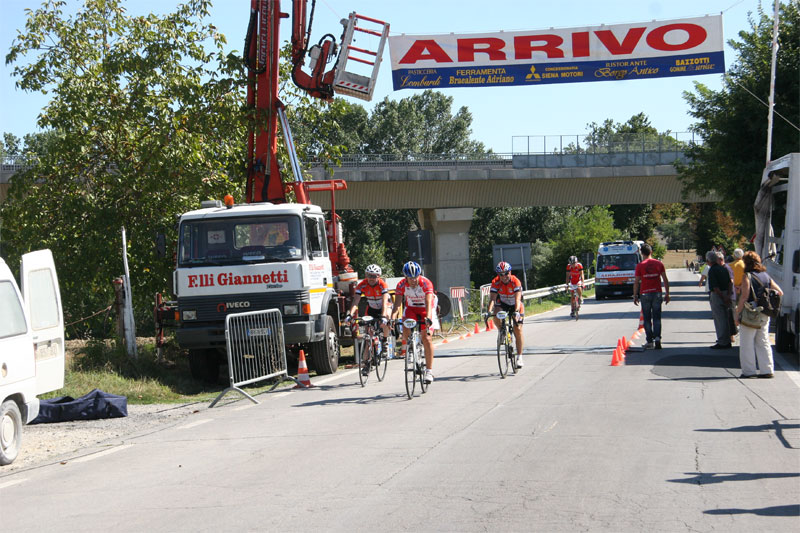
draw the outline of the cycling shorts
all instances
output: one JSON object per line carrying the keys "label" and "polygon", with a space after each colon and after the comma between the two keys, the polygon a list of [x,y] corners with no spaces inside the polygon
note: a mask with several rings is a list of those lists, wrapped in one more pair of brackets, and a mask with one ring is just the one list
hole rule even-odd
{"label": "cycling shorts", "polygon": [[416,320],[420,326],[420,331],[427,331],[426,317],[427,319],[427,311],[425,307],[404,307],[403,319],[412,318]]}
{"label": "cycling shorts", "polygon": [[384,317],[383,308],[373,308],[368,306],[367,310],[365,314],[372,317],[378,322]]}
{"label": "cycling shorts", "polygon": [[568,287],[569,292],[570,291],[574,291],[579,288],[583,288],[583,287],[582,283],[570,283]]}
{"label": "cycling shorts", "polygon": [[495,307],[499,307],[502,310],[508,312],[511,318],[513,324],[522,324],[524,321],[524,315],[521,315],[520,320],[517,321],[514,317],[514,315],[516,312],[516,306],[512,304],[508,304],[501,302],[496,302]]}

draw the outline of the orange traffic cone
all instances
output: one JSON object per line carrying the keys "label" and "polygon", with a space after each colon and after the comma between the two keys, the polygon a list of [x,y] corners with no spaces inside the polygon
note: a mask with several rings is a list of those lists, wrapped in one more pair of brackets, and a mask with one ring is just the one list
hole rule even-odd
{"label": "orange traffic cone", "polygon": [[465,338],[465,336],[463,335],[461,335],[458,340],[464,340]]}
{"label": "orange traffic cone", "polygon": [[475,323],[474,325],[474,329],[473,333],[475,334],[478,334],[480,332],[479,329],[478,323]]}
{"label": "orange traffic cone", "polygon": [[464,336],[468,338],[472,336],[472,333],[469,332]]}
{"label": "orange traffic cone", "polygon": [[[625,348],[626,350],[632,346],[633,344],[633,338],[630,339],[629,338],[625,344]],[[623,337],[623,342],[625,339],[625,337]]]}
{"label": "orange traffic cone", "polygon": [[619,348],[615,348],[613,352],[611,364],[611,366],[621,366],[622,364],[622,360],[620,355]]}
{"label": "orange traffic cone", "polygon": [[300,382],[293,388],[310,388],[315,386],[310,382],[307,365],[303,349],[299,351],[298,369],[298,376],[296,381]]}
{"label": "orange traffic cone", "polygon": [[638,339],[641,334],[640,330],[637,329],[633,334],[632,333],[631,339]]}
{"label": "orange traffic cone", "polygon": [[621,339],[621,350],[623,357],[625,353],[629,345],[628,346],[628,342],[625,337],[624,335]]}
{"label": "orange traffic cone", "polygon": [[496,329],[494,324],[493,320],[489,320],[488,325],[489,323],[489,330],[494,330]]}
{"label": "orange traffic cone", "polygon": [[442,343],[449,343],[449,340],[446,338],[445,337],[442,341]]}
{"label": "orange traffic cone", "polygon": [[640,310],[639,324],[638,329],[639,331],[643,331],[644,329],[644,324],[643,311]]}

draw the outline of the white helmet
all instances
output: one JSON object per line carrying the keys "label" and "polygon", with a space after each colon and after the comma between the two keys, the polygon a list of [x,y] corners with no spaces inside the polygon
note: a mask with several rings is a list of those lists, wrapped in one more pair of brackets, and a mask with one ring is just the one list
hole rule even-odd
{"label": "white helmet", "polygon": [[379,276],[382,274],[382,270],[380,266],[376,264],[372,264],[368,266],[367,266],[365,270],[366,274],[371,275],[375,275]]}

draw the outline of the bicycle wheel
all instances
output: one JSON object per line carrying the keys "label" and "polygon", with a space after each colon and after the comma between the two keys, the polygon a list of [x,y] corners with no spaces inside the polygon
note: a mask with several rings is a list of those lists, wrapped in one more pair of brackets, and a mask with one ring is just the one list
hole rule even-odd
{"label": "bicycle wheel", "polygon": [[424,355],[424,348],[417,333],[416,343],[417,363],[418,374],[420,383],[421,391],[423,393],[427,392],[428,384],[424,381],[426,370],[426,361]]}
{"label": "bicycle wheel", "polygon": [[506,331],[505,337],[506,337],[505,347],[506,349],[506,357],[514,373],[518,373],[519,368],[518,368],[514,351],[514,346],[512,343],[513,336],[512,336],[510,331]]}
{"label": "bicycle wheel", "polygon": [[509,363],[506,352],[506,342],[505,344],[506,337],[505,333],[501,328],[501,332],[498,336],[497,343],[497,354],[498,364],[501,376],[503,379],[507,376],[508,370],[508,363]]}
{"label": "bicycle wheel", "polygon": [[416,384],[416,357],[414,344],[413,341],[409,343],[408,342],[405,359],[405,382],[408,399],[412,399]]}
{"label": "bicycle wheel", "polygon": [[385,376],[388,364],[388,356],[390,352],[393,348],[391,345],[391,341],[387,340],[386,346],[386,350],[381,350],[380,354],[376,354],[374,363],[376,374],[377,380],[382,381]]}
{"label": "bicycle wheel", "polygon": [[362,386],[365,386],[368,380],[372,362],[373,360],[373,346],[371,337],[366,336],[362,338],[361,345],[362,345],[358,359],[358,369],[359,379]]}

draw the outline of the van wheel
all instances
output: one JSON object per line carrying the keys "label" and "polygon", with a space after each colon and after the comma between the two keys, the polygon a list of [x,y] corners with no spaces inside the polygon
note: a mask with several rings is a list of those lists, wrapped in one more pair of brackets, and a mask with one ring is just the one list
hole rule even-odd
{"label": "van wheel", "polygon": [[317,374],[322,375],[334,373],[338,368],[338,364],[340,352],[339,342],[333,319],[330,315],[326,315],[324,338],[321,341],[310,343],[310,350],[314,366]]}
{"label": "van wheel", "polygon": [[219,375],[219,369],[220,365],[216,350],[212,349],[193,349],[189,351],[189,363],[191,376],[196,380],[214,384],[218,383]]}
{"label": "van wheel", "polygon": [[788,314],[777,318],[776,328],[775,347],[778,352],[785,353],[791,352],[792,348],[792,336],[788,329]]}
{"label": "van wheel", "polygon": [[0,407],[0,465],[9,465],[16,459],[21,445],[22,423],[22,418],[17,404],[12,400],[7,400]]}

